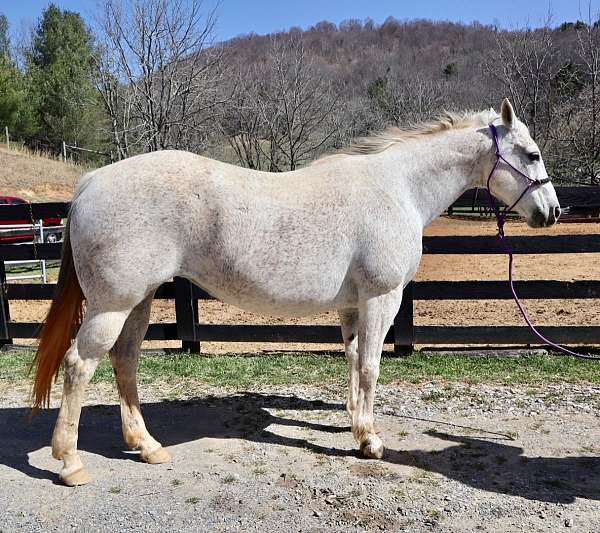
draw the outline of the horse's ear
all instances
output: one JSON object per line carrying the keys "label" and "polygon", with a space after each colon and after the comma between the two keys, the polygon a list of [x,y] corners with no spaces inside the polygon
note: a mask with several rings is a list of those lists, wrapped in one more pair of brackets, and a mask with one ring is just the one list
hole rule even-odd
{"label": "horse's ear", "polygon": [[504,98],[501,105],[501,115],[504,126],[508,129],[512,129],[516,120],[515,112],[508,98]]}

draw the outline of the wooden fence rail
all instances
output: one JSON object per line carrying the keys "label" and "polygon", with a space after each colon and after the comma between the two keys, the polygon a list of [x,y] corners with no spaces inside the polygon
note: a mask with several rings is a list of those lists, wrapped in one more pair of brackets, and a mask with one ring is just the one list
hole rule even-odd
{"label": "wooden fence rail", "polygon": [[[413,322],[413,304],[415,300],[455,300],[508,299],[512,297],[506,281],[423,281],[411,283],[405,290],[402,306],[386,338],[386,343],[393,343],[397,354],[410,352],[414,344],[441,345],[466,344],[473,345],[537,344],[537,340],[526,326],[415,326]],[[153,298],[175,300],[175,323],[150,323],[145,339],[150,340],[181,340],[183,349],[198,353],[201,341],[304,343],[342,343],[340,327],[332,325],[225,325],[203,324],[197,301],[213,298],[208,294],[181,277],[160,286]],[[6,283],[4,261],[23,259],[60,259],[61,243],[46,244],[0,245],[0,344],[11,343],[13,338],[34,338],[41,324],[32,322],[16,322],[10,319],[10,301],[52,299],[55,284],[42,284]],[[508,237],[507,241],[516,254],[558,253],[600,253],[600,234],[521,237]],[[514,284],[521,297],[531,299],[600,299],[600,280],[570,281],[519,281]],[[453,237],[424,237],[423,250],[425,254],[502,254],[493,236]],[[539,328],[541,332],[559,343],[593,345],[600,345],[600,326],[554,326]],[[30,206],[34,219],[56,216],[66,217],[69,208],[67,203],[45,203]],[[5,206],[0,209],[0,221],[31,217],[29,206]]]}

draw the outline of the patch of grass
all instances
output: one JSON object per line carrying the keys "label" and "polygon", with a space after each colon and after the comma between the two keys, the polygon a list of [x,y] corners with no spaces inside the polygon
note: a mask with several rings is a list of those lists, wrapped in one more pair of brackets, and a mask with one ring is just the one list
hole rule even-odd
{"label": "patch of grass", "polygon": [[174,479],[171,481],[171,485],[174,487],[177,487],[183,485],[183,481],[182,481],[178,479]]}
{"label": "patch of grass", "polygon": [[192,504],[196,504],[201,501],[199,497],[190,497],[185,500],[185,503]]}
{"label": "patch of grass", "polygon": [[[290,353],[281,355],[265,355],[255,356],[229,355],[214,357],[202,357],[186,354],[163,356],[142,355],[140,359],[139,380],[143,383],[163,382],[176,383],[184,379],[195,380],[209,385],[243,387],[268,385],[305,384],[343,384],[346,380],[346,362],[344,358],[320,355]],[[560,356],[525,356],[518,358],[476,357],[451,353],[430,355],[415,354],[405,358],[384,358],[381,365],[380,382],[384,384],[399,381],[417,383],[434,381],[478,383],[543,385],[552,382],[577,383],[600,383],[600,366],[591,361],[584,361]],[[12,382],[26,379],[33,352],[7,352],[0,354],[0,380]],[[108,358],[103,358],[94,376],[94,382],[112,382],[114,378]]]}
{"label": "patch of grass", "polygon": [[109,493],[114,494],[119,494],[122,492],[122,488],[117,486],[114,486],[109,489]]}
{"label": "patch of grass", "polygon": [[231,484],[235,482],[236,481],[236,477],[232,474],[227,474],[223,479],[223,483],[227,484]]}
{"label": "patch of grass", "polygon": [[[28,265],[18,266],[7,268],[7,275],[9,276],[25,274],[34,275],[41,275],[41,269],[39,265],[33,264],[37,266]],[[49,283],[58,281],[60,263],[57,263],[46,261],[46,269],[47,279]],[[42,278],[37,279],[15,280],[10,283],[42,283]]]}

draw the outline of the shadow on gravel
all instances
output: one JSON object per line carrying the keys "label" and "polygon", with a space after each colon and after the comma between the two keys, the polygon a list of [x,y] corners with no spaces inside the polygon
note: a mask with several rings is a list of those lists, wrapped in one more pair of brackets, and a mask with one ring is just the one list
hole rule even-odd
{"label": "shadow on gravel", "polygon": [[386,460],[393,463],[411,465],[432,472],[438,473],[472,487],[483,490],[545,502],[566,504],[574,502],[576,497],[592,500],[600,500],[600,457],[580,456],[556,457],[529,457],[522,455],[523,449],[517,446],[504,444],[496,440],[486,440],[469,436],[453,435],[429,430],[426,435],[458,444],[438,451],[423,451],[419,450],[407,452],[388,450]]}
{"label": "shadow on gravel", "polygon": [[[340,433],[349,431],[350,427],[340,427],[278,417],[270,414],[266,409],[290,409],[303,411],[322,410],[344,410],[346,405],[315,400],[305,400],[297,397],[248,393],[241,393],[223,397],[204,397],[200,399],[164,401],[142,404],[144,418],[152,435],[166,447],[206,438],[234,438],[267,443],[277,436],[265,430],[271,424],[299,426],[329,433]],[[32,478],[56,481],[56,473],[37,468],[29,463],[28,454],[49,445],[59,409],[42,410],[30,420],[30,408],[0,408],[0,464],[22,472]],[[79,449],[109,458],[139,461],[136,453],[125,453],[121,430],[120,410],[118,405],[96,405],[82,408],[78,444]]]}
{"label": "shadow on gravel", "polygon": [[[453,444],[441,450],[386,450],[384,461],[399,465],[405,465],[436,473],[477,489],[552,503],[571,503],[577,498],[600,500],[600,457],[525,457],[520,447],[503,443],[499,440],[429,431],[426,438],[441,439]],[[357,455],[355,451],[318,445],[305,439],[280,436],[265,429],[272,424],[303,427],[332,434],[346,432],[351,428],[285,418],[271,414],[265,409],[306,411],[323,410],[344,410],[345,405],[289,396],[242,393],[223,397],[211,397],[188,400],[165,401],[143,405],[144,416],[152,434],[166,447],[206,438],[232,438],[304,449],[324,455],[344,457]],[[55,480],[57,474],[31,466],[27,454],[49,445],[57,413],[56,409],[42,411],[30,422],[28,408],[1,408],[0,425],[2,429],[2,446],[0,450],[0,463],[34,478]],[[121,435],[119,406],[99,405],[82,409],[79,448],[105,457],[138,461],[137,455],[124,453]],[[330,441],[336,443],[335,436]]]}

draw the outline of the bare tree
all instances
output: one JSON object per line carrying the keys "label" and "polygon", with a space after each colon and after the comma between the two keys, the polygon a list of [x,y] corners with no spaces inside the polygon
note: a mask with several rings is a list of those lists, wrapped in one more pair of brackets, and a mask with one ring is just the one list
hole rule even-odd
{"label": "bare tree", "polygon": [[117,160],[125,159],[130,156],[129,145],[129,134],[132,127],[132,115],[133,93],[126,84],[121,82],[116,76],[118,69],[112,58],[107,52],[106,48],[101,48],[97,56],[96,75],[95,82],[109,121],[109,127],[106,133],[116,151]]}
{"label": "bare tree", "polygon": [[590,185],[596,185],[600,183],[600,25],[592,24],[590,19],[590,24],[580,26],[577,30],[578,58],[578,86],[568,104],[563,106],[561,126],[557,133],[557,146],[561,163],[570,170],[573,175],[583,180],[589,180]]}
{"label": "bare tree", "polygon": [[268,150],[263,150],[264,155],[269,159],[270,171],[294,170],[305,162],[312,159],[325,147],[335,131],[328,119],[334,111],[338,103],[338,96],[333,86],[322,78],[307,53],[302,39],[292,36],[284,40],[273,40],[269,53],[270,67],[270,77],[264,79],[259,88],[259,93],[257,102],[266,132]]}
{"label": "bare tree", "polygon": [[496,38],[496,48],[486,57],[485,68],[488,73],[501,84],[503,94],[509,96],[517,113],[527,124],[533,137],[543,146],[547,142],[555,111],[555,101],[552,96],[553,82],[559,72],[558,49],[555,45],[551,28],[548,23],[544,28],[533,30],[527,28],[523,31],[497,33]]}
{"label": "bare tree", "polygon": [[291,34],[288,38],[272,40],[265,63],[253,69],[242,69],[238,79],[236,98],[232,99],[225,114],[223,130],[240,163],[246,166],[275,172],[295,169],[316,156],[333,142],[336,126],[332,118],[338,106],[338,93],[331,83],[326,81],[310,59],[303,42],[296,34]]}
{"label": "bare tree", "polygon": [[213,31],[216,18],[215,9],[204,12],[202,0],[104,0],[99,24],[104,50],[103,58],[99,63],[98,87],[110,118],[113,141],[122,157],[129,155],[131,151],[152,151],[169,148],[200,150],[208,135],[206,126],[212,117],[211,111],[224,99],[219,90],[222,49],[213,43]]}
{"label": "bare tree", "polygon": [[585,110],[582,119],[583,125],[579,150],[577,150],[579,164],[585,176],[589,177],[592,183],[596,185],[600,182],[600,18],[596,23],[592,24],[590,11],[589,24],[578,32],[579,55],[587,85],[582,92],[582,104],[581,108]]}
{"label": "bare tree", "polygon": [[232,96],[224,107],[220,122],[221,131],[230,146],[233,150],[239,163],[248,168],[260,170],[268,169],[269,161],[261,144],[267,142],[262,138],[265,134],[264,123],[258,102],[259,98],[258,83],[260,76],[257,67],[242,69],[238,74]]}
{"label": "bare tree", "polygon": [[447,94],[446,81],[426,79],[418,73],[410,78],[398,75],[389,76],[377,79],[369,85],[368,92],[375,111],[381,115],[382,123],[400,126],[423,121],[431,118],[449,106],[445,105],[445,94]]}

